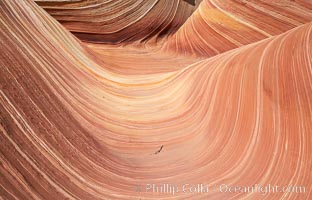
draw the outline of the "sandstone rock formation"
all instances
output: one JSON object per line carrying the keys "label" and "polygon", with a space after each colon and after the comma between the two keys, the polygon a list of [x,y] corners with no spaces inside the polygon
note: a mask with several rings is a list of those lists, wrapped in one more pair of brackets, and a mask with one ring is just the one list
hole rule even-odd
{"label": "sandstone rock formation", "polygon": [[[198,199],[312,199],[312,181],[312,22],[311,3],[307,1],[203,0],[197,8],[183,1],[129,0],[124,1],[96,0],[2,0],[0,7],[0,199]],[[293,191],[257,192],[225,191],[225,185],[245,187],[258,185],[267,186],[292,187]],[[191,191],[190,187],[200,184],[209,185],[210,191]],[[159,190],[165,183],[179,188],[173,192]]]}

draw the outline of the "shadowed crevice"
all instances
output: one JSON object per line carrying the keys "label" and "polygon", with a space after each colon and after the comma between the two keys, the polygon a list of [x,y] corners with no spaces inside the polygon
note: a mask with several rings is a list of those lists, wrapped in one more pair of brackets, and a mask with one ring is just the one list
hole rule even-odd
{"label": "shadowed crevice", "polygon": [[184,1],[191,5],[195,6],[196,4],[195,0],[182,0]]}

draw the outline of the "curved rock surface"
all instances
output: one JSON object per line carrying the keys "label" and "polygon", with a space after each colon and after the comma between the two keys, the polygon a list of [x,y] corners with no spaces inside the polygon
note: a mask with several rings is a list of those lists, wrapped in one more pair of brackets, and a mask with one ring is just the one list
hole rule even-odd
{"label": "curved rock surface", "polygon": [[157,39],[174,32],[181,26],[197,7],[187,1],[181,0],[116,0],[112,1],[104,0],[91,0],[71,1],[61,2],[53,0],[48,2],[37,0],[38,4],[64,25],[67,29],[73,32],[76,36],[85,41],[89,41],[101,43],[114,43],[129,42],[139,40],[147,40],[152,38]]}
{"label": "curved rock surface", "polygon": [[312,3],[307,1],[272,0],[204,0],[199,7],[178,32],[171,37],[164,48],[171,51],[177,51],[178,53],[202,57],[213,56],[223,52],[256,42],[269,37],[280,34],[288,30],[312,21]]}
{"label": "curved rock surface", "polygon": [[[0,198],[7,199],[241,199],[312,199],[312,153],[312,24],[308,10],[311,5],[308,1],[293,1],[282,11],[268,1],[261,1],[266,7],[290,19],[288,26],[284,26],[287,20],[274,23],[257,24],[258,32],[246,25],[247,33],[234,29],[247,40],[235,39],[241,43],[230,47],[225,39],[219,38],[222,44],[217,51],[211,51],[210,47],[217,44],[215,40],[207,43],[180,34],[195,34],[193,25],[200,26],[202,17],[198,17],[212,1],[203,1],[195,12],[179,30],[162,41],[151,44],[142,43],[142,38],[148,38],[148,34],[139,36],[132,44],[108,45],[83,42],[75,37],[57,21],[31,0],[5,0],[0,3]],[[292,186],[303,191],[279,192],[219,192],[217,186],[224,185],[245,187],[257,185],[268,186]],[[235,9],[238,15],[257,21],[256,17],[248,17],[251,0]],[[189,186],[203,184],[210,186],[209,192],[190,191]],[[201,33],[196,33],[197,38],[206,37],[208,42],[211,29],[203,24]],[[160,191],[160,186],[166,184],[179,187],[179,192]],[[148,184],[155,184],[159,191],[145,190]],[[80,6],[82,1],[70,1],[70,5],[76,3]],[[58,1],[57,6],[65,4],[69,1]],[[111,41],[111,38],[101,37],[101,41]],[[56,5],[55,0],[44,3]],[[212,20],[220,20],[218,13]],[[281,28],[270,29],[273,24]],[[187,186],[185,191],[181,191],[182,185]],[[291,17],[296,14],[305,17]],[[112,1],[102,1],[111,5]],[[237,8],[245,11],[246,15]]]}

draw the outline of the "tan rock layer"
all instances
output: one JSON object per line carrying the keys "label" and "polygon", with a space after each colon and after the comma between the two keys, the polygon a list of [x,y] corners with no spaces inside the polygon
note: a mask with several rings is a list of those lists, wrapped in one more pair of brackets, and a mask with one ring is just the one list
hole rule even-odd
{"label": "tan rock layer", "polygon": [[210,57],[229,50],[259,41],[266,38],[283,33],[283,32],[312,21],[312,11],[311,2],[294,1],[284,0],[204,0],[196,11],[177,33],[170,37],[164,49],[182,54],[204,57]]}

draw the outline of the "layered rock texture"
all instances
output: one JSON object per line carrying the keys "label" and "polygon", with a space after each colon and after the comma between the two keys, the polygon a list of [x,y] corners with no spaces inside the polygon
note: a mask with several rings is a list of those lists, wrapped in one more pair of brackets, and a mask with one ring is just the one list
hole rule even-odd
{"label": "layered rock texture", "polygon": [[[199,1],[157,0],[0,0],[0,199],[166,199],[312,199],[312,3],[308,0],[205,0]],[[270,191],[243,191],[244,187],[256,186],[278,186],[280,190]],[[209,187],[209,191],[198,189],[199,184]],[[234,191],[234,186],[240,186],[240,190]]]}

